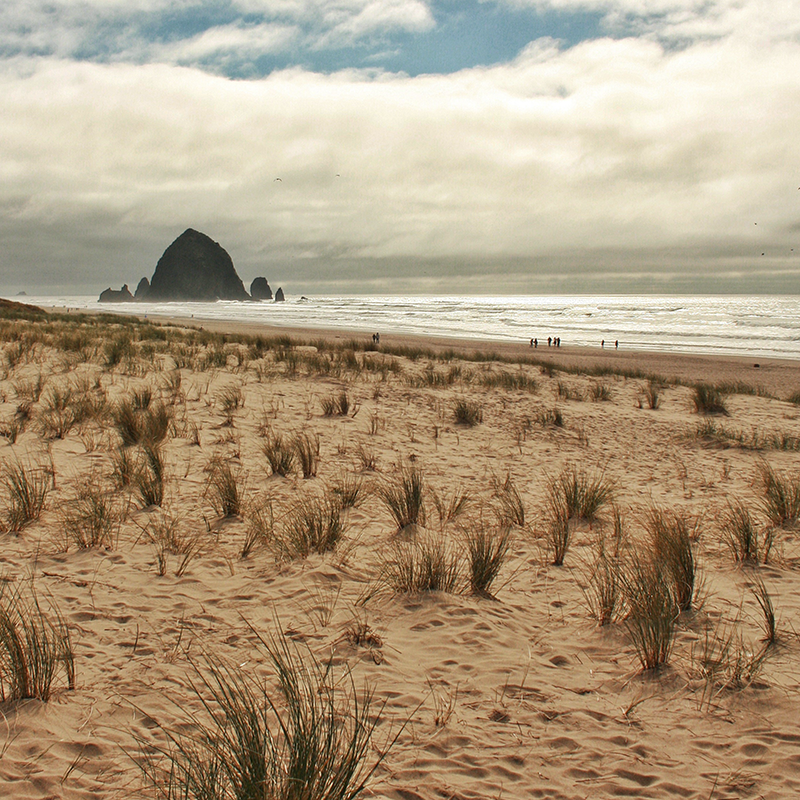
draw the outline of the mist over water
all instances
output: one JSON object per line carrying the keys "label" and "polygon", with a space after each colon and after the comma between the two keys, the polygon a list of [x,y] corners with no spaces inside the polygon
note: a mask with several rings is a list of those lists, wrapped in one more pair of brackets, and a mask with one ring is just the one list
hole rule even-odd
{"label": "mist over water", "polygon": [[283,303],[247,303],[220,301],[215,303],[99,304],[94,297],[56,296],[22,298],[29,303],[126,314],[192,317],[196,320],[230,320],[276,326],[380,332],[383,337],[404,334],[527,343],[535,336],[546,347],[548,337],[561,337],[562,346],[599,346],[602,340],[611,348],[618,339],[621,349],[663,351],[800,359],[800,296],[551,296],[545,297],[405,296],[370,296],[289,298]]}

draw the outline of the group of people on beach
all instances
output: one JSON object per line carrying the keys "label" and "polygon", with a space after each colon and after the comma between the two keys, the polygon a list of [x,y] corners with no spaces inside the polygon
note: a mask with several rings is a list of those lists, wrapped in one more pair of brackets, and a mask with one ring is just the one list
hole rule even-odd
{"label": "group of people on beach", "polygon": [[380,344],[380,334],[378,333],[373,333],[372,338],[373,344]]}
{"label": "group of people on beach", "polygon": [[[555,347],[560,348],[561,341],[560,337],[548,337],[547,341],[548,347]],[[534,348],[538,348],[538,338],[531,338],[530,343],[530,347]],[[619,345],[618,339],[614,341],[615,349],[618,349]],[[601,342],[601,347],[603,350],[605,346],[605,342],[604,338]]]}
{"label": "group of people on beach", "polygon": [[[547,341],[548,347],[560,347],[561,342],[560,337],[548,337]],[[534,348],[538,348],[538,338],[532,338],[530,341],[530,347]]]}

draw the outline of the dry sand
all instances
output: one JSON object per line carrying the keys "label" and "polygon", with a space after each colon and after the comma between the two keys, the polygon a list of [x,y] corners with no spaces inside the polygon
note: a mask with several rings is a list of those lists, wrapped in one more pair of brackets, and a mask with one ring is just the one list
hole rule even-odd
{"label": "dry sand", "polygon": [[[203,545],[180,577],[174,555],[162,577],[144,531],[160,514],[123,490],[118,497],[131,506],[112,547],[64,551],[62,513],[80,486],[108,480],[118,436],[109,423],[91,422],[47,442],[34,424],[49,389],[32,408],[32,422],[13,445],[0,439],[0,460],[51,464],[56,481],[41,519],[3,538],[2,576],[9,588],[33,580],[44,605],[56,605],[73,632],[77,681],[75,690],[59,689],[47,704],[32,700],[0,705],[0,796],[12,798],[120,798],[148,796],[135,762],[139,739],[162,742],[160,726],[173,729],[200,705],[188,686],[193,662],[212,652],[257,677],[270,673],[255,635],[285,634],[372,687],[376,701],[385,704],[377,745],[406,725],[363,796],[401,800],[452,798],[793,798],[800,795],[797,620],[800,607],[798,531],[779,528],[769,566],[742,568],[724,545],[721,525],[730,501],[742,500],[762,523],[759,465],[796,473],[797,451],[712,444],[692,434],[706,419],[695,412],[689,386],[663,387],[659,409],[639,408],[646,380],[611,375],[599,378],[507,364],[417,360],[358,354],[356,361],[393,363],[393,369],[308,374],[305,346],[297,364],[285,354],[204,371],[185,366],[174,410],[178,429],[164,444],[168,480],[163,508]],[[696,528],[695,552],[703,582],[694,610],[681,615],[668,666],[643,673],[622,622],[600,627],[590,614],[584,592],[601,535],[609,536],[614,523],[608,505],[594,524],[578,523],[563,566],[553,566],[548,540],[548,485],[566,466],[611,480],[629,537],[642,542],[646,512],[655,506],[683,514]],[[247,519],[219,519],[209,498],[207,465],[217,455],[238,469],[247,500],[270,498],[279,532],[297,499],[321,494],[345,474],[374,487],[396,479],[401,464],[417,466],[428,484],[426,530],[400,534],[376,493],[345,513],[345,543],[332,553],[282,561],[268,545],[241,559]],[[442,535],[461,553],[464,531],[495,519],[497,488],[510,475],[526,511],[524,525],[514,527],[511,552],[489,599],[467,593],[395,594],[379,579],[398,539]],[[638,369],[684,380],[744,381],[773,394],[728,396],[729,417],[715,419],[731,433],[800,437],[800,408],[784,399],[800,388],[800,367],[790,362],[703,358],[542,348],[535,354],[558,365]],[[51,386],[99,386],[113,404],[143,386],[164,394],[173,361],[154,352],[111,369],[39,350],[0,381],[0,424],[12,421],[26,383],[42,372]],[[703,679],[698,658],[707,631],[738,630],[749,653],[761,648],[760,610],[749,588],[761,577],[774,600],[781,634],[753,682],[729,688]],[[266,431],[316,433],[322,452],[316,478],[271,476],[262,448]],[[440,522],[432,492],[442,500],[464,491],[472,503],[456,522]],[[479,377],[504,372],[535,379],[536,390],[482,386]],[[459,399],[480,404],[484,421],[472,427],[455,424],[454,407]],[[348,416],[322,416],[322,402],[346,389],[351,406]],[[223,394],[240,387],[245,402],[225,425]],[[375,634],[370,645],[356,646],[347,635],[358,626]],[[533,354],[524,346],[487,345],[504,356]],[[609,401],[590,400],[596,385],[608,387]],[[430,369],[453,382],[431,386]],[[475,351],[475,343],[435,343]],[[330,341],[351,339],[347,333],[327,332]],[[546,421],[557,407],[564,426]],[[205,330],[233,327],[203,323]]]}

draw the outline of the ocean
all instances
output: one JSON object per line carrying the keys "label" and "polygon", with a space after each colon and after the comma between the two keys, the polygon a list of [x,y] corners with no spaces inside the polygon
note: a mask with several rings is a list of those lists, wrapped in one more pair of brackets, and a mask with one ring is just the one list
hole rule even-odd
{"label": "ocean", "polygon": [[122,313],[145,314],[154,319],[160,316],[194,316],[195,321],[212,320],[244,321],[276,326],[378,332],[384,337],[394,334],[415,334],[434,337],[452,337],[479,341],[526,342],[535,337],[546,344],[547,337],[561,337],[562,346],[613,346],[617,340],[621,349],[644,351],[664,351],[800,359],[800,296],[621,296],[337,296],[302,298],[289,297],[284,303],[248,303],[220,301],[213,303],[99,304],[95,297],[63,296],[12,298],[35,304]]}

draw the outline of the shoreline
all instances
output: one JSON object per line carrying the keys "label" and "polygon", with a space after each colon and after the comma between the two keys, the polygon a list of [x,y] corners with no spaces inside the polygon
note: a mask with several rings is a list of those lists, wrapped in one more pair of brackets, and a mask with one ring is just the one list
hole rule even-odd
{"label": "shoreline", "polygon": [[[555,366],[571,370],[584,368],[589,372],[601,368],[624,371],[639,371],[669,380],[676,379],[684,383],[704,382],[713,384],[739,381],[752,385],[781,398],[785,398],[800,390],[800,361],[771,357],[757,359],[739,356],[636,350],[563,346],[559,348],[543,346],[531,348],[527,342],[514,343],[487,339],[478,340],[418,335],[382,333],[381,343],[395,347],[425,347],[435,352],[452,351],[467,357],[477,353],[492,353],[508,359],[529,358],[550,362]],[[285,336],[310,342],[317,340],[336,342],[359,340],[370,341],[370,335],[362,331],[324,328],[306,328],[291,326],[267,326],[256,322],[223,320],[203,320],[171,315],[155,315],[119,314],[120,317],[151,321],[179,327],[201,329],[217,333],[274,336]],[[51,306],[48,310],[64,312],[65,307]],[[80,313],[102,313],[92,311]]]}

